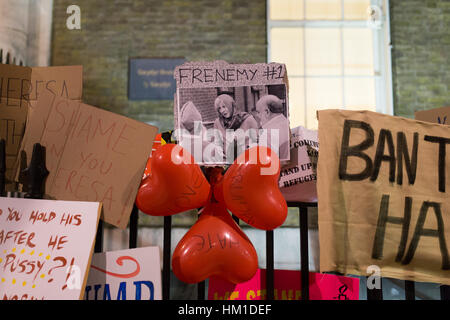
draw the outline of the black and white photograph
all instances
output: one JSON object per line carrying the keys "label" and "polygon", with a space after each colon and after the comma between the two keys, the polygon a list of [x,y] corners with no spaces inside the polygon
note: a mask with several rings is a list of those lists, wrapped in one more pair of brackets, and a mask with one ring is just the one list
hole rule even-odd
{"label": "black and white photograph", "polygon": [[178,137],[179,143],[193,155],[197,163],[214,165],[229,164],[238,156],[247,149],[257,144],[270,147],[277,153],[281,161],[289,160],[289,131],[287,90],[285,84],[270,85],[225,87],[179,88],[177,92],[176,107],[176,127],[179,131]]}

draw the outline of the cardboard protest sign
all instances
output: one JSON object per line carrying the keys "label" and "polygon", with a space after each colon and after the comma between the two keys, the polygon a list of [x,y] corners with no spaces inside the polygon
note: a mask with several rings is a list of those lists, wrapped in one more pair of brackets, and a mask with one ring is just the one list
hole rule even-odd
{"label": "cardboard protest sign", "polygon": [[318,134],[316,130],[309,130],[300,126],[291,130],[290,151],[290,160],[282,166],[280,173],[279,186],[282,193],[286,201],[305,202],[317,202],[316,182],[317,178],[317,162],[319,146],[318,141]]}
{"label": "cardboard protest sign", "polygon": [[[209,280],[208,295],[208,300],[265,300],[267,292],[266,287],[266,269],[258,269],[254,277],[246,282],[238,284],[233,284],[220,278],[212,277]],[[312,273],[309,273],[309,288],[310,300],[359,300],[359,278],[353,278],[328,274]],[[301,300],[301,272],[292,270],[274,270],[274,300]]]}
{"label": "cardboard protest sign", "polygon": [[60,300],[79,299],[83,297],[87,274],[94,245],[101,208],[101,204],[96,202],[74,202],[47,200],[40,200],[9,198],[0,198],[0,295],[1,299],[14,300]]}
{"label": "cardboard protest sign", "polygon": [[6,191],[12,191],[12,178],[14,173],[13,169],[18,153],[25,126],[28,108],[28,94],[30,90],[31,68],[0,64],[0,139],[5,139],[6,143],[6,176],[7,180]]}
{"label": "cardboard protest sign", "polygon": [[436,123],[448,125],[450,125],[450,106],[446,107],[438,108],[427,110],[419,111],[415,112],[415,119],[418,120]]}
{"label": "cardboard protest sign", "polygon": [[39,143],[46,148],[46,161],[47,167],[50,172],[46,182],[46,197],[62,200],[97,201],[103,203],[103,211],[102,220],[122,229],[126,228],[147,160],[151,152],[152,144],[157,132],[157,128],[92,106],[53,95],[49,93],[43,93],[38,100],[36,106],[30,114],[25,134],[23,140],[22,148],[30,159],[34,143]]}
{"label": "cardboard protest sign", "polygon": [[160,251],[158,247],[145,247],[141,248],[108,252],[94,254],[92,260],[84,296],[84,300],[161,300],[161,276]]}
{"label": "cardboard protest sign", "polygon": [[7,165],[7,170],[6,175],[9,183],[6,185],[7,191],[16,191],[11,183],[14,179],[16,171],[17,159],[22,138],[24,133],[28,110],[34,107],[39,96],[45,92],[75,100],[80,100],[82,93],[82,66],[44,67],[28,67],[0,64],[0,139],[6,139]]}
{"label": "cardboard protest sign", "polygon": [[323,110],[318,112],[320,152],[318,164],[318,204],[320,255],[320,270],[365,275],[370,265],[380,266],[381,276],[409,280],[450,284],[450,263],[448,251],[450,236],[450,172],[449,168],[450,158],[446,155],[450,142],[450,131],[448,126],[429,123],[364,111]]}
{"label": "cardboard protest sign", "polygon": [[179,143],[193,155],[197,163],[204,165],[217,165],[230,164],[246,149],[257,144],[271,147],[279,155],[280,161],[289,160],[289,112],[287,74],[285,65],[277,63],[245,64],[230,64],[224,61],[213,62],[189,62],[175,68],[174,76],[177,86],[176,95],[174,101],[175,136]]}

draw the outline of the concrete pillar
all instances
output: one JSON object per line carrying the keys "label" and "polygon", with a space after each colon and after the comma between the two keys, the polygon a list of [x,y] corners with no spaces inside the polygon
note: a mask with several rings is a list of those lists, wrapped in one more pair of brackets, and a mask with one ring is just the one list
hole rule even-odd
{"label": "concrete pillar", "polygon": [[48,66],[50,59],[50,49],[52,16],[53,0],[1,0],[0,5],[0,63],[7,63],[19,65],[38,66]]}

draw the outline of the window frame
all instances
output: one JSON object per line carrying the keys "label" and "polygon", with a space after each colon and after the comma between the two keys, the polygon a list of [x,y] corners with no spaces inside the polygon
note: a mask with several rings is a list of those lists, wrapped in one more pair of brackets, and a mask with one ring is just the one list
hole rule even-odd
{"label": "window frame", "polygon": [[[391,52],[392,48],[390,34],[389,0],[370,0],[371,6],[376,6],[382,10],[381,27],[373,32],[373,49],[374,75],[345,75],[343,71],[344,65],[344,55],[341,53],[341,65],[342,71],[341,75],[308,75],[289,75],[289,69],[288,74],[289,78],[336,78],[340,79],[353,78],[373,78],[375,85],[375,102],[376,112],[392,115],[394,114],[393,89],[392,80],[392,63]],[[341,20],[270,20],[270,4],[271,0],[266,0],[267,48],[267,62],[272,62],[271,53],[271,32],[272,28],[303,28],[303,63],[306,67],[305,40],[305,28],[337,28],[341,29],[340,34],[341,52],[343,52],[343,28],[368,28],[367,20],[343,20],[344,12],[344,0],[340,0],[342,13]],[[342,107],[345,108],[345,81],[342,81]],[[307,121],[307,107],[306,98],[307,94],[304,94],[304,100],[305,112],[304,117],[306,123]],[[306,0],[304,2],[304,12],[306,12]],[[306,92],[306,81],[304,81],[304,92]]]}

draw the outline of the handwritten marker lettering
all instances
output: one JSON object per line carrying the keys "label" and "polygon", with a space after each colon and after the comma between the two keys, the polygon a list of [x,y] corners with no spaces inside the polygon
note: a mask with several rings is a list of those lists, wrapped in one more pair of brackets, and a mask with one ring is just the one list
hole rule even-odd
{"label": "handwritten marker lettering", "polygon": [[[0,205],[3,212],[8,213],[0,216],[0,271],[2,278],[0,299],[79,299],[83,289],[81,285],[85,279],[90,250],[80,250],[80,248],[90,248],[95,240],[95,230],[90,227],[97,222],[100,204],[59,201],[5,198]],[[73,286],[67,291],[67,282],[76,265],[79,271],[80,286]]]}

